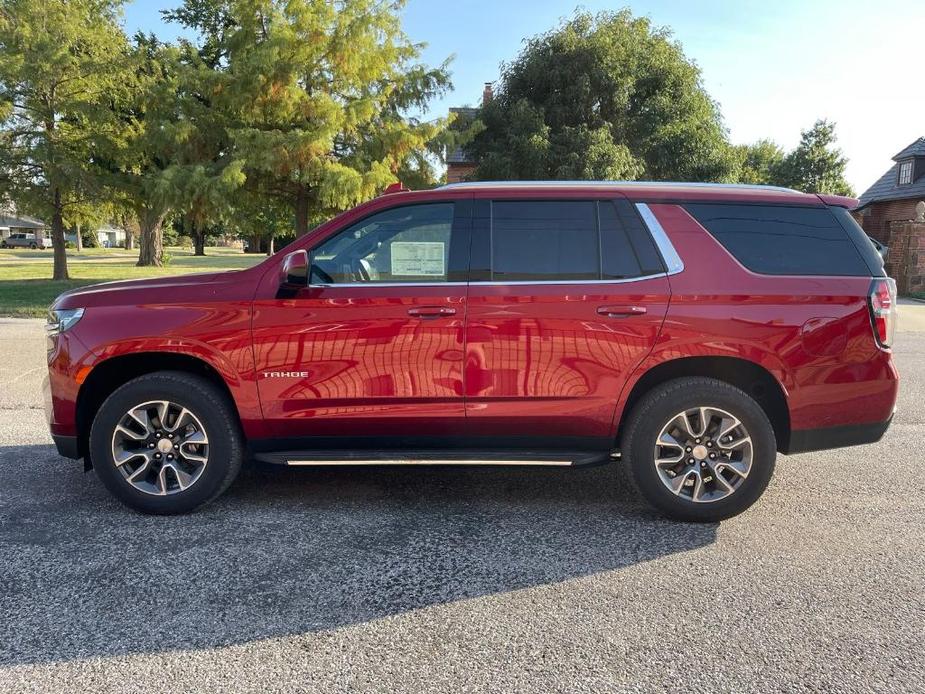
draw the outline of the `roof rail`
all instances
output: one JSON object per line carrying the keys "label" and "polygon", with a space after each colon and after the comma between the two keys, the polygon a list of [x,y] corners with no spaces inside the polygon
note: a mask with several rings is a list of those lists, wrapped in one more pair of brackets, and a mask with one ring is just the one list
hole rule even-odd
{"label": "roof rail", "polygon": [[631,181],[600,180],[547,180],[529,181],[517,180],[515,181],[477,181],[453,183],[443,185],[438,189],[513,187],[543,187],[592,186],[637,187],[648,186],[686,188],[714,188],[736,190],[775,191],[793,193],[801,192],[787,187],[752,184],[708,183],[700,182]]}

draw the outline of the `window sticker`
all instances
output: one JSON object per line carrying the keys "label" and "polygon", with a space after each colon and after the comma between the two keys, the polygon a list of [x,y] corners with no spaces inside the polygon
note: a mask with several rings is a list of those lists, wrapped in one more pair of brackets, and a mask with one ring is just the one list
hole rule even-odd
{"label": "window sticker", "polygon": [[391,276],[419,276],[432,277],[445,275],[445,269],[444,242],[391,242]]}

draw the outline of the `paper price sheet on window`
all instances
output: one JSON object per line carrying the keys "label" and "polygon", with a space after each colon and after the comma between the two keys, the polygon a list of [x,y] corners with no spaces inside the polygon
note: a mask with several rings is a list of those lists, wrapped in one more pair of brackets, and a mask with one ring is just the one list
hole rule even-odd
{"label": "paper price sheet on window", "polygon": [[445,275],[445,257],[444,252],[445,244],[441,242],[393,242],[390,249],[391,253],[391,276],[413,276],[432,277]]}

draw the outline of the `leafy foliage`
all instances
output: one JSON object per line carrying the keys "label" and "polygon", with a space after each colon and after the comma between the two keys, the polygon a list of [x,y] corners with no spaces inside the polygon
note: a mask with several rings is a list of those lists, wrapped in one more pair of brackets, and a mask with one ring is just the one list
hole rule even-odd
{"label": "leafy foliage", "polygon": [[200,37],[200,58],[211,70],[210,91],[202,96],[209,121],[225,130],[230,156],[236,160],[250,190],[286,201],[295,215],[297,235],[306,233],[312,213],[339,211],[368,198],[395,180],[397,171],[441,133],[446,122],[424,122],[408,115],[450,84],[444,65],[433,70],[417,63],[421,46],[411,43],[402,32],[396,9],[402,3],[386,3],[379,0],[339,0],[333,3],[298,0],[185,0],[181,7],[165,16],[196,31]]}
{"label": "leafy foliage", "polygon": [[698,67],[688,59],[666,29],[653,27],[648,19],[634,17],[627,9],[614,13],[579,13],[554,30],[531,39],[516,60],[504,66],[497,94],[482,110],[483,132],[475,137],[469,148],[478,163],[478,179],[565,179],[632,179],[716,181],[729,180],[735,175],[735,156],[728,144],[718,108],[703,88]]}
{"label": "leafy foliage", "polygon": [[1,184],[20,205],[50,220],[54,250],[54,279],[67,279],[64,231],[65,218],[98,193],[101,172],[95,154],[109,150],[121,129],[111,105],[125,90],[128,44],[118,22],[120,0],[1,0],[0,5],[0,163]]}
{"label": "leafy foliage", "polygon": [[854,196],[853,189],[844,176],[847,160],[835,145],[835,124],[825,120],[818,120],[810,129],[802,131],[800,144],[782,160],[778,168],[776,182],[780,185],[796,188],[804,192]]}

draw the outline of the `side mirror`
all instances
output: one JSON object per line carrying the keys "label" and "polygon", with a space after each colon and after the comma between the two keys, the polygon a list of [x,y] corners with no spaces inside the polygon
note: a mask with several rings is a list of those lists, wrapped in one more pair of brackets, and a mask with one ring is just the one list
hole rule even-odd
{"label": "side mirror", "polygon": [[308,253],[304,250],[298,250],[288,253],[283,259],[280,269],[280,288],[287,290],[297,290],[308,285],[309,273],[309,262]]}

